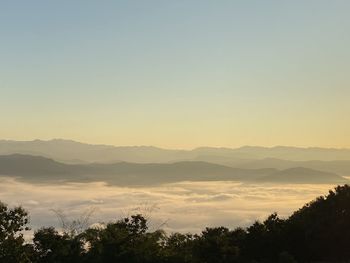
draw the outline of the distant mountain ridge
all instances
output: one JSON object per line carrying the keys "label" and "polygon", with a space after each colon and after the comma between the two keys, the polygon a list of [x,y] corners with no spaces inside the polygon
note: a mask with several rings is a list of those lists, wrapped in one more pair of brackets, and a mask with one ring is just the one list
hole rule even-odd
{"label": "distant mountain ridge", "polygon": [[264,176],[258,179],[258,181],[266,182],[287,183],[329,183],[332,177],[332,183],[343,183],[347,181],[343,177],[339,176],[334,173],[324,172],[308,168],[300,167],[296,167],[283,170],[279,171],[270,175]]}
{"label": "distant mountain ridge", "polygon": [[269,158],[273,158],[294,161],[310,161],[317,160],[321,161],[350,160],[350,149],[316,148],[318,147],[306,148],[279,146],[269,148],[265,147],[246,146],[238,148],[224,148],[202,147],[191,150],[179,150],[163,149],[151,146],[125,146],[95,145],[60,139],[45,141],[41,140],[27,141],[22,141],[0,140],[0,155],[4,155],[17,153],[42,156],[69,163],[99,162],[103,162],[107,163],[121,161],[143,163],[157,163],[183,161],[193,161],[193,160],[217,163],[223,160],[228,163],[233,163],[244,160],[253,160]]}
{"label": "distant mountain ridge", "polygon": [[110,184],[119,185],[145,185],[177,182],[184,181],[230,181],[253,182],[272,182],[295,183],[338,183],[348,181],[344,178],[334,173],[328,173],[310,169],[304,168],[281,170],[271,168],[257,169],[249,169],[235,168],[222,165],[196,161],[187,161],[171,163],[131,163],[123,162],[107,164],[96,163],[86,164],[64,164],[45,157],[17,154],[0,156],[0,175],[5,176],[14,176],[26,181],[43,183],[56,181],[83,182],[104,181]]}
{"label": "distant mountain ridge", "polygon": [[278,169],[287,169],[297,167],[301,167],[319,170],[327,172],[336,173],[343,176],[350,176],[350,161],[348,160],[321,161],[317,160],[307,161],[295,161],[285,160],[273,158],[264,158],[266,159],[250,160],[246,160],[239,162],[218,162],[226,165],[246,169],[244,168],[255,169],[270,168],[272,167]]}

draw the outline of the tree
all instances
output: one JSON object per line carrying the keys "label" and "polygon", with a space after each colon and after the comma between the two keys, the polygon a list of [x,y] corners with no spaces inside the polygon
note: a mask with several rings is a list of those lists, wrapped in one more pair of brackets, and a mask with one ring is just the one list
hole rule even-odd
{"label": "tree", "polygon": [[89,248],[86,254],[86,262],[122,262],[135,263],[160,262],[161,243],[165,235],[162,231],[147,232],[148,228],[146,219],[139,215],[135,215],[115,222],[107,224],[105,228],[89,229],[84,232],[82,236]]}
{"label": "tree", "polygon": [[196,258],[196,262],[216,263],[237,262],[239,254],[239,249],[234,243],[230,234],[229,228],[221,227],[217,227],[215,228],[207,228],[202,232],[201,236],[196,239],[194,246],[194,255]]}
{"label": "tree", "polygon": [[32,247],[30,245],[26,244],[23,235],[23,231],[27,231],[31,229],[28,228],[29,218],[28,213],[21,207],[8,208],[7,204],[0,202],[0,262],[5,263],[11,263],[15,262],[20,263],[31,262]]}
{"label": "tree", "polygon": [[171,263],[186,263],[193,262],[193,250],[194,240],[199,237],[196,235],[189,234],[173,233],[165,239],[162,245],[162,258],[164,262]]}
{"label": "tree", "polygon": [[246,237],[241,245],[243,257],[251,260],[255,260],[259,262],[277,262],[279,253],[283,251],[285,247],[285,226],[286,220],[280,219],[276,213],[273,213],[263,222],[256,221],[256,222],[247,228],[247,232]]}
{"label": "tree", "polygon": [[288,252],[284,251],[283,253],[282,251],[279,255],[279,258],[278,263],[297,263],[292,255],[291,256]]}
{"label": "tree", "polygon": [[37,262],[50,263],[61,263],[80,262],[83,251],[83,244],[79,237],[70,236],[69,234],[65,233],[59,233],[52,227],[47,228],[42,228],[35,232],[33,240],[36,254],[36,258]]}
{"label": "tree", "polygon": [[328,196],[322,196],[307,204],[296,212],[289,218],[287,223],[288,229],[288,235],[285,236],[288,241],[289,251],[295,256],[298,261],[335,261],[340,262],[350,260],[350,251],[349,247],[350,241],[350,185],[337,186],[334,191],[329,191]]}

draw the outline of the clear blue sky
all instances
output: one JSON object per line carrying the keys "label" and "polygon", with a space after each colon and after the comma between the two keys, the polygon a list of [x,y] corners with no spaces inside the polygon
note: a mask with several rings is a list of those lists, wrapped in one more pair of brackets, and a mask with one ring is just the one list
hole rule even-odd
{"label": "clear blue sky", "polygon": [[105,143],[119,145],[152,145],[174,148],[189,148],[200,146],[280,145],[350,147],[350,71],[350,1],[326,1],[322,0],[304,1],[110,1],[14,1],[0,2],[0,138],[24,140],[36,139],[67,138],[94,143]]}

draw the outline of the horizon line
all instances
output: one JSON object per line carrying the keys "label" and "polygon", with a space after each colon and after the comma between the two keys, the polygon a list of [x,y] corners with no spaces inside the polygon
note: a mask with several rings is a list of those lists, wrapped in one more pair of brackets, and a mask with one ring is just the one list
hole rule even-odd
{"label": "horizon line", "polygon": [[350,150],[350,148],[344,147],[333,147],[311,146],[306,146],[284,145],[275,145],[271,146],[261,145],[243,145],[235,147],[225,146],[200,146],[192,148],[168,148],[159,146],[151,145],[119,145],[100,143],[95,143],[85,142],[77,140],[60,138],[44,139],[40,139],[26,139],[22,140],[10,139],[0,139],[0,142],[18,142],[22,143],[31,142],[49,142],[60,141],[67,142],[76,143],[93,146],[100,146],[120,148],[138,148],[136,147],[143,148],[141,147],[148,148],[152,148],[164,150],[183,151],[192,151],[205,148],[216,149],[230,150],[234,150],[246,148],[263,148],[267,149],[284,148],[307,149],[314,149],[337,150]]}

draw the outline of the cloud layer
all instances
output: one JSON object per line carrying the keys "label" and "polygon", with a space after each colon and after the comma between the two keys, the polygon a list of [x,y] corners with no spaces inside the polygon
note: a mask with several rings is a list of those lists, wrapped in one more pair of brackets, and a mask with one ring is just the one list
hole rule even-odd
{"label": "cloud layer", "polygon": [[150,227],[155,228],[161,226],[168,231],[197,232],[207,226],[216,226],[223,225],[233,228],[239,226],[245,226],[257,219],[263,219],[272,212],[277,212],[282,216],[288,216],[291,212],[320,195],[326,194],[335,185],[310,185],[246,184],[235,182],[184,182],[153,187],[121,187],[107,186],[104,182],[92,183],[73,183],[58,185],[44,185],[24,183],[10,178],[1,177],[0,182],[0,200],[10,205],[21,205],[30,211],[32,229],[44,226],[60,226],[57,218],[52,209],[63,211],[71,219],[77,218],[93,207],[95,211],[91,219],[91,223],[112,221],[134,213],[144,213],[151,219]]}

